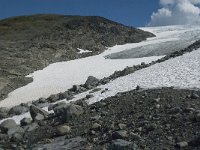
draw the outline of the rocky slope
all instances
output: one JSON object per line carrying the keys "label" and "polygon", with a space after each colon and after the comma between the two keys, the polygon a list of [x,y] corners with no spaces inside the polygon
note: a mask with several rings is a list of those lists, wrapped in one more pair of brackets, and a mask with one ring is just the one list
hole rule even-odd
{"label": "rocky slope", "polygon": [[200,115],[199,108],[200,106],[199,91],[185,90],[181,90],[170,88],[165,88],[161,89],[144,90],[140,89],[124,93],[120,93],[115,96],[89,106],[84,101],[84,99],[71,104],[67,104],[63,102],[54,105],[49,109],[53,109],[54,113],[50,114],[32,105],[30,111],[33,121],[26,118],[22,120],[20,126],[16,125],[13,120],[7,120],[0,125],[1,131],[0,137],[1,139],[0,145],[6,149],[69,149],[104,150],[122,150],[120,149],[129,150],[152,149],[158,150],[162,149],[166,150],[179,149],[198,149],[200,145],[199,135]]}
{"label": "rocky slope", "polygon": [[[148,37],[155,36],[152,34],[132,27],[128,27],[101,17],[88,17],[74,16],[52,15],[36,15],[32,16],[25,16],[5,19],[0,21],[0,92],[0,99],[4,98],[11,91],[23,85],[32,81],[30,78],[25,78],[25,75],[27,75],[35,70],[41,69],[53,62],[70,60],[88,56],[98,54],[105,50],[107,47],[119,44],[139,42],[144,40]],[[89,50],[93,52],[80,54],[78,48]]]}
{"label": "rocky slope", "polygon": [[[89,105],[85,102],[93,96],[94,92],[102,89],[95,88],[98,84],[103,84],[112,80],[130,73],[134,73],[133,69],[138,70],[150,66],[142,63],[140,66],[134,66],[115,73],[107,78],[100,80],[90,76],[84,85],[75,85],[70,89],[64,93],[53,95],[46,99],[42,98],[30,104],[21,104],[10,109],[0,108],[0,117],[7,116],[18,115],[30,111],[31,118],[25,118],[20,121],[20,125],[17,125],[14,120],[10,119],[3,121],[0,125],[0,147],[7,149],[56,149],[60,149],[113,150],[131,150],[154,149],[158,150],[185,149],[192,149],[196,150],[200,148],[200,113],[199,109],[200,105],[200,94],[199,90],[175,89],[173,87],[157,89],[142,89],[138,86],[135,90],[118,94],[96,103]],[[171,54],[151,64],[159,63],[198,49],[200,45],[200,40],[189,46],[189,47]],[[93,89],[86,97],[75,102],[67,104],[65,100],[56,104],[54,102],[65,99],[70,101],[73,96],[89,89]],[[51,113],[44,111],[41,107],[47,106]],[[105,89],[105,91],[110,89]]]}

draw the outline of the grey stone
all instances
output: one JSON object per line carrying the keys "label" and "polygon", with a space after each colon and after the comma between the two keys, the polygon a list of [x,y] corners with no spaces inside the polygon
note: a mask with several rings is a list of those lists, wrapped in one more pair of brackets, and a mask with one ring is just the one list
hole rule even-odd
{"label": "grey stone", "polygon": [[70,132],[71,130],[71,128],[70,127],[66,125],[61,125],[63,126],[58,126],[56,132],[57,130],[57,135],[62,136]]}
{"label": "grey stone", "polygon": [[9,138],[7,134],[4,134],[0,133],[0,141],[4,140],[5,141]]}
{"label": "grey stone", "polygon": [[95,123],[92,125],[92,129],[95,130],[100,130],[101,129],[101,125],[97,123]]}
{"label": "grey stone", "polygon": [[113,140],[111,144],[108,149],[109,150],[139,150],[137,145],[132,142],[127,141],[120,139],[116,139],[118,140]]}
{"label": "grey stone", "polygon": [[70,104],[68,104],[65,102],[60,102],[58,103],[53,105],[52,108],[55,114],[60,115],[58,114],[64,113],[65,108],[69,105]]}
{"label": "grey stone", "polygon": [[55,95],[51,95],[47,100],[50,102],[55,102],[59,100],[59,94]]}
{"label": "grey stone", "polygon": [[175,145],[180,148],[183,148],[188,146],[188,142],[184,141],[180,142]]}
{"label": "grey stone", "polygon": [[89,99],[95,96],[91,95],[93,94],[89,94],[85,96],[87,97],[85,98]]}
{"label": "grey stone", "polygon": [[33,124],[30,124],[24,127],[24,130],[29,132],[34,130],[38,128],[40,126],[36,123],[31,123]]}
{"label": "grey stone", "polygon": [[21,134],[17,133],[16,133],[12,135],[11,140],[11,141],[18,142],[23,140],[23,136]]}
{"label": "grey stone", "polygon": [[199,122],[200,122],[200,113],[197,113],[195,116],[196,121]]}
{"label": "grey stone", "polygon": [[0,107],[0,113],[8,113],[9,111],[9,109],[5,107]]}
{"label": "grey stone", "polygon": [[196,93],[192,93],[190,97],[193,99],[198,99],[199,97],[200,96]]}
{"label": "grey stone", "polygon": [[19,105],[17,106],[15,106],[10,109],[9,114],[12,115],[10,114],[15,115],[19,115],[24,113],[28,111],[30,109],[28,107]]}
{"label": "grey stone", "polygon": [[86,81],[85,83],[86,87],[90,86],[94,86],[98,85],[98,84],[100,80],[95,77],[91,76],[89,76]]}
{"label": "grey stone", "polygon": [[128,137],[127,131],[123,130],[119,130],[121,131],[117,131],[112,134],[113,139],[123,139],[127,137]]}
{"label": "grey stone", "polygon": [[75,117],[79,116],[84,113],[84,111],[82,107],[78,105],[72,104],[68,105],[64,110],[64,112],[63,117],[64,121],[68,121],[74,118]]}
{"label": "grey stone", "polygon": [[45,119],[45,117],[41,114],[38,113],[34,119],[34,121],[41,121]]}
{"label": "grey stone", "polygon": [[49,114],[48,112],[40,108],[35,106],[36,105],[31,105],[30,108],[30,113],[33,120],[35,120],[35,117],[39,114],[43,115],[45,119],[46,118],[47,118]]}
{"label": "grey stone", "polygon": [[72,91],[76,92],[80,92],[81,91],[81,87],[78,85],[73,85],[72,90]]}
{"label": "grey stone", "polygon": [[119,123],[118,126],[120,130],[123,130],[127,127],[126,124]]}
{"label": "grey stone", "polygon": [[14,128],[17,126],[16,122],[12,119],[8,119],[4,121],[0,124],[0,128],[3,132],[7,132],[9,129]]}
{"label": "grey stone", "polygon": [[23,134],[24,133],[24,129],[18,126],[17,127],[9,129],[7,132],[8,135],[11,136],[16,133]]}
{"label": "grey stone", "polygon": [[23,118],[20,122],[21,126],[25,126],[29,124],[31,124],[32,121],[31,118]]}

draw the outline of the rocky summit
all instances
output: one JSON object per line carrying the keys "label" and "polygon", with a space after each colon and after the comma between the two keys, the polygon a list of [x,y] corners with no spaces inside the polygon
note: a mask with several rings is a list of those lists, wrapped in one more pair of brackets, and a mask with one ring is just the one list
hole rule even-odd
{"label": "rocky summit", "polygon": [[[147,32],[131,27],[125,26],[101,17],[63,16],[65,15],[48,15],[38,15],[17,17],[0,20],[0,99],[5,98],[8,93],[13,90],[32,81],[32,78],[25,78],[25,76],[33,72],[33,71],[41,69],[54,62],[70,60],[102,53],[106,48],[118,44],[133,43],[142,41],[149,37],[155,36],[151,33]],[[87,53],[80,53],[80,49],[91,51]]]}

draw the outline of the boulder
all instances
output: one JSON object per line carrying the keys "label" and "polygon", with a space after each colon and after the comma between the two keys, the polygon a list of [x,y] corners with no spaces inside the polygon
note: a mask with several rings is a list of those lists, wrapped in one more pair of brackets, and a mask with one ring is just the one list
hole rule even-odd
{"label": "boulder", "polygon": [[45,117],[43,118],[47,118],[49,114],[48,112],[40,108],[35,106],[36,105],[31,105],[30,108],[30,114],[33,120],[35,120],[36,116],[38,116],[39,113],[41,115]]}
{"label": "boulder", "polygon": [[7,131],[7,133],[10,137],[14,134],[16,133],[23,134],[24,133],[24,129],[18,126],[17,126],[13,128],[12,128]]}
{"label": "boulder", "polygon": [[10,129],[14,128],[18,125],[16,123],[13,119],[8,119],[4,121],[0,124],[0,129],[5,133]]}
{"label": "boulder", "polygon": [[118,140],[113,140],[108,149],[109,150],[139,150],[138,146],[132,142],[127,141],[120,139],[116,139]]}
{"label": "boulder", "polygon": [[19,106],[15,106],[10,109],[9,114],[10,115],[18,115],[22,114],[26,112],[28,112],[29,108],[25,106],[17,105]]}
{"label": "boulder", "polygon": [[75,117],[79,116],[84,113],[84,111],[83,107],[79,106],[80,105],[71,104],[67,106],[64,110],[63,116],[63,120],[67,122]]}
{"label": "boulder", "polygon": [[53,105],[52,108],[54,112],[56,115],[60,115],[60,114],[64,113],[65,109],[68,105],[67,103],[63,101],[64,102],[60,102],[58,103]]}
{"label": "boulder", "polygon": [[86,81],[85,84],[86,87],[93,86],[97,86],[98,85],[100,80],[95,77],[91,76],[89,76]]}

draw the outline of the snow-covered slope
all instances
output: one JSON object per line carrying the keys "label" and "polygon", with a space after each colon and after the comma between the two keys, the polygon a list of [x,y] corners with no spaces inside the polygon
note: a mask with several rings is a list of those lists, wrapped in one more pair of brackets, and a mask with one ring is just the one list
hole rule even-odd
{"label": "snow-covered slope", "polygon": [[[172,43],[180,39],[182,34],[185,33],[192,35],[188,33],[194,32],[194,29],[197,30],[196,27],[191,29],[191,28],[179,26],[177,27],[166,27],[148,28],[144,28],[144,30],[150,31],[157,35],[157,37],[148,39],[149,40],[138,43],[128,44],[115,46],[107,50],[103,53],[99,55],[66,62],[63,62],[52,64],[42,70],[35,72],[28,76],[33,77],[34,81],[26,86],[20,88],[10,93],[6,99],[0,102],[0,106],[10,107],[21,103],[30,101],[35,100],[41,97],[47,97],[52,94],[63,92],[70,88],[75,84],[83,84],[88,76],[92,75],[98,78],[102,78],[111,75],[114,71],[123,69],[127,66],[131,66],[139,64],[142,62],[148,63],[152,61],[157,60],[163,56],[155,56],[142,58],[132,59],[117,59],[113,60],[109,59],[104,59],[107,55],[139,47],[146,46],[148,50],[148,46],[152,47],[152,45],[161,43],[170,42]],[[158,82],[155,78],[160,77],[160,81],[164,81],[173,79],[175,85],[175,79],[179,76],[174,76],[172,70],[172,74],[170,78],[168,78],[164,75],[170,76],[169,71],[167,75],[162,71],[165,66],[166,65],[172,66],[173,62],[167,62],[170,64],[164,64],[160,66],[156,67],[149,71],[139,74],[140,78],[136,77],[138,72],[133,74],[127,79],[120,78],[107,85],[109,89],[113,90],[102,95],[98,94],[94,97],[100,100],[102,96],[105,97],[112,95],[119,91],[124,91],[134,89],[137,84],[148,87],[153,87],[165,85],[172,82]],[[125,88],[123,83],[128,83]],[[194,79],[196,82],[196,73]],[[154,71],[154,74],[149,73]],[[184,65],[182,65],[183,69],[184,71]],[[143,78],[142,74],[145,74]],[[141,84],[145,82],[145,85]],[[179,75],[182,73],[180,71]],[[174,63],[177,65],[177,62]],[[145,69],[141,71],[145,71]],[[151,83],[154,82],[154,84]]]}
{"label": "snow-covered slope", "polygon": [[[152,88],[165,87],[169,87],[173,86],[177,88],[190,88],[194,89],[195,88],[200,89],[200,49],[197,50],[189,53],[187,53],[182,56],[177,57],[166,61],[161,63],[156,64],[147,68],[137,71],[135,73],[122,77],[116,79],[109,83],[105,85],[99,86],[102,90],[101,91],[97,92],[93,93],[94,97],[88,100],[89,104],[99,101],[108,97],[113,96],[120,92],[130,91],[131,90],[135,89],[137,85],[141,86],[143,88]],[[17,116],[13,116],[12,119],[14,119],[17,123],[21,123],[19,121],[25,117],[30,117],[30,113],[25,113],[25,114]],[[85,92],[75,96],[75,98],[70,101],[67,101],[68,103],[85,97],[91,91],[86,91],[88,92]],[[107,88],[109,90],[103,93],[102,92],[102,91]],[[42,108],[47,111],[48,107]],[[0,124],[2,121],[4,120],[0,120]],[[56,103],[61,102],[60,100]]]}

